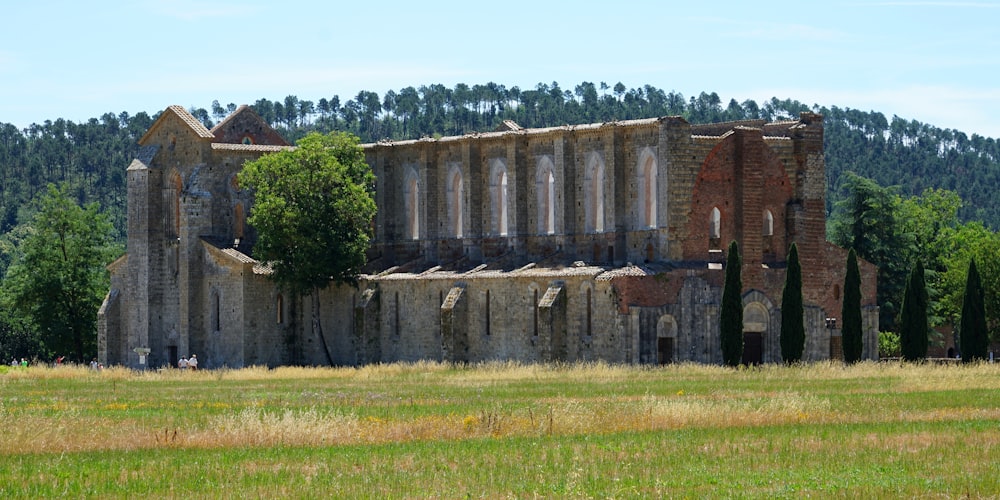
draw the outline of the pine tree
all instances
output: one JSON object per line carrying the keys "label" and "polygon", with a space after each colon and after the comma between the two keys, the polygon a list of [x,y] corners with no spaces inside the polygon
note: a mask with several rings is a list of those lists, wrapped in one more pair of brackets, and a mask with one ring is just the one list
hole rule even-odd
{"label": "pine tree", "polygon": [[861,309],[861,280],[856,251],[852,248],[849,252],[847,262],[847,267],[844,285],[842,309],[842,343],[844,360],[848,363],[854,363],[860,361],[863,353],[863,337]]}
{"label": "pine tree", "polygon": [[918,260],[914,266],[905,290],[901,311],[900,326],[900,332],[902,356],[906,361],[918,361],[926,358],[928,343],[928,297],[924,277],[924,271],[922,263]]}
{"label": "pine tree", "polygon": [[804,317],[804,310],[802,294],[802,274],[796,246],[793,242],[788,255],[785,285],[782,296],[781,313],[781,323],[780,342],[782,359],[787,363],[793,363],[801,360],[803,355],[805,340]]}
{"label": "pine tree", "polygon": [[984,291],[974,259],[970,259],[960,325],[960,345],[963,362],[969,362],[986,359],[988,350],[988,336],[986,321]]}
{"label": "pine tree", "polygon": [[744,343],[743,334],[743,313],[742,294],[741,261],[737,244],[734,240],[729,247],[726,266],[724,287],[721,308],[720,329],[723,363],[729,366],[738,366],[742,360]]}

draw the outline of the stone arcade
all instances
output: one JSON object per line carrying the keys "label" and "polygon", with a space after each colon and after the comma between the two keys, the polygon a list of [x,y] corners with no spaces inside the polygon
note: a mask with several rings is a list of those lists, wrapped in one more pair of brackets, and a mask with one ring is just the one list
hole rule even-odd
{"label": "stone arcade", "polygon": [[[180,106],[170,106],[139,141],[139,155],[128,167],[128,253],[110,265],[111,289],[99,312],[99,358],[102,363],[138,367],[137,347],[148,347],[152,367],[174,364],[179,357],[196,353],[204,368],[296,364],[359,364],[427,359],[446,361],[516,360],[526,362],[594,360],[648,364],[688,361],[721,364],[719,325],[724,253],[733,239],[741,248],[746,362],[779,362],[780,305],[788,247],[796,242],[803,267],[807,360],[841,357],[839,322],[846,251],[825,241],[823,117],[805,112],[795,121],[692,125],[677,117],[525,130],[508,121],[497,132],[364,145],[367,160],[377,177],[375,237],[360,287],[332,286],[321,294],[321,314],[327,354],[309,319],[311,302],[286,295],[267,278],[268,270],[252,258],[255,230],[245,223],[254,198],[234,180],[243,162],[290,146],[246,105],[209,131]],[[865,359],[877,357],[876,268],[861,261]]]}

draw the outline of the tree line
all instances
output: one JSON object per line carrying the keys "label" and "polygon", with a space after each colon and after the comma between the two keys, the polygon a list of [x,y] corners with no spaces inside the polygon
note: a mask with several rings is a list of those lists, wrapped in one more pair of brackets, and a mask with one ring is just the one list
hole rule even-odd
{"label": "tree line", "polygon": [[[629,89],[622,84],[584,82],[569,90],[554,82],[529,89],[492,84],[422,85],[379,94],[365,90],[342,102],[339,96],[311,101],[290,95],[280,100],[258,99],[251,107],[292,144],[311,132],[343,131],[359,136],[363,142],[461,134],[492,130],[508,119],[528,128],[680,115],[693,124],[758,119],[770,121],[796,118],[802,110],[824,114],[829,239],[879,266],[880,330],[896,331],[909,270],[919,256],[933,285],[929,296],[932,325],[957,321],[968,263],[975,257],[988,299],[986,307],[993,335],[1000,329],[997,279],[1000,274],[995,256],[1000,214],[1000,144],[994,139],[894,117],[889,121],[882,113],[804,104],[794,100],[773,98],[764,102],[729,100],[725,105],[718,94],[705,92],[689,98],[648,85]],[[137,152],[137,142],[159,115],[108,113],[81,124],[59,118],[21,129],[0,122],[0,277],[23,255],[22,242],[38,233],[36,219],[49,183],[59,184],[58,192],[80,206],[95,207],[110,223],[110,244],[121,246],[124,242],[126,205],[125,169]],[[238,107],[214,100],[208,108],[190,107],[191,113],[209,129]]]}

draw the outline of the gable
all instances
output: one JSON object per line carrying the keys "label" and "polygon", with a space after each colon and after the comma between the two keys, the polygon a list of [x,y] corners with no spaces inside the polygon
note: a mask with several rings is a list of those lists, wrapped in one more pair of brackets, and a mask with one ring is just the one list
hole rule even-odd
{"label": "gable", "polygon": [[211,132],[183,107],[178,105],[172,105],[165,109],[145,134],[139,139],[138,143],[143,146],[151,144],[162,144],[169,147],[169,143],[179,139],[196,140],[202,140],[215,138]]}
{"label": "gable", "polygon": [[214,143],[255,145],[289,146],[289,144],[250,107],[246,105],[242,105],[231,114],[214,127],[211,131]]}

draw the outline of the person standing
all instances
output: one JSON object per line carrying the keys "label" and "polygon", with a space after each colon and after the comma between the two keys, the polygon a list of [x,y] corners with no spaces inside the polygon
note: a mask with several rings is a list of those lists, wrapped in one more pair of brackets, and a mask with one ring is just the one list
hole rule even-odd
{"label": "person standing", "polygon": [[182,370],[186,370],[188,367],[188,360],[184,357],[183,356],[178,360],[177,367]]}
{"label": "person standing", "polygon": [[198,361],[195,354],[192,354],[188,361],[188,365],[190,369],[195,370],[197,370],[198,362]]}

